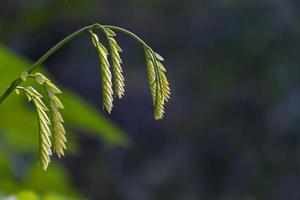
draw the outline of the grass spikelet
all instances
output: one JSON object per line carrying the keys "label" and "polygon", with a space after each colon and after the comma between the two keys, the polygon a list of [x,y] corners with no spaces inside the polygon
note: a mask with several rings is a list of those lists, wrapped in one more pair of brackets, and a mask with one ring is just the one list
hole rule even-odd
{"label": "grass spikelet", "polygon": [[53,150],[57,155],[59,158],[63,156],[64,156],[64,152],[66,149],[66,144],[67,140],[65,135],[66,133],[63,124],[64,121],[61,115],[59,110],[64,108],[63,104],[57,96],[57,94],[61,94],[62,93],[60,89],[41,73],[36,73],[35,76],[36,80],[45,87],[46,90],[49,98],[52,117],[53,127],[52,125],[53,131]]}
{"label": "grass spikelet", "polygon": [[47,114],[48,109],[49,110],[42,100],[42,95],[37,92],[33,87],[29,86],[25,88],[21,87],[18,87],[19,90],[24,90],[26,95],[27,95],[28,100],[32,102],[35,106],[37,112],[39,128],[39,158],[43,169],[46,170],[50,162],[50,156],[52,155],[51,146],[51,139],[50,141],[51,134],[50,125],[51,127],[51,122]]}
{"label": "grass spikelet", "polygon": [[109,113],[111,112],[113,105],[113,96],[112,81],[112,77],[110,69],[110,65],[108,59],[108,52],[104,45],[100,42],[97,36],[97,35],[92,32],[90,32],[94,46],[97,48],[98,54],[100,60],[101,74],[102,88],[103,108],[105,108],[108,112]]}
{"label": "grass spikelet", "polygon": [[122,50],[114,38],[116,35],[116,33],[112,31],[112,30],[108,28],[104,28],[104,30],[106,34],[110,48],[111,59],[112,63],[113,79],[113,90],[115,95],[120,99],[124,96],[125,92],[125,86],[123,72],[121,65],[122,64],[122,60],[120,56],[120,52],[122,52]]}
{"label": "grass spikelet", "polygon": [[170,90],[169,84],[166,75],[166,70],[162,63],[164,59],[158,54],[154,52],[150,49],[149,48],[145,48],[145,53],[147,68],[147,74],[151,92],[154,108],[154,116],[156,120],[162,119],[164,114],[164,112],[165,102],[169,100],[171,95]]}

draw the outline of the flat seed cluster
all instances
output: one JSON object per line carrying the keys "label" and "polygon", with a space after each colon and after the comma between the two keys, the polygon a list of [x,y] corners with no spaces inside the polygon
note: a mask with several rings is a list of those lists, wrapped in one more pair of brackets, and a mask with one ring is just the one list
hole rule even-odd
{"label": "flat seed cluster", "polygon": [[59,111],[60,109],[64,109],[64,107],[57,95],[62,93],[60,89],[41,73],[37,73],[32,75],[22,73],[22,78],[24,81],[29,77],[35,78],[35,80],[45,88],[49,100],[49,104],[50,110],[42,100],[43,96],[38,92],[31,86],[25,87],[17,87],[16,92],[18,95],[22,89],[25,93],[25,94],[30,102],[33,102],[37,112],[39,125],[39,156],[41,165],[44,170],[46,170],[50,162],[50,157],[52,154],[51,146],[53,141],[53,151],[57,154],[59,158],[64,155],[64,151],[66,150],[66,144],[67,140],[65,136],[66,133],[63,124],[64,121]]}
{"label": "flat seed cluster", "polygon": [[[112,64],[112,74],[110,68],[110,64],[107,59],[109,54],[107,50],[103,44],[99,40],[98,36],[90,30],[92,41],[98,52],[100,60],[102,85],[103,107],[110,113],[113,106],[113,95],[117,96],[118,98],[122,98],[125,92],[125,86],[123,74],[123,71],[121,67],[122,61],[119,53],[123,51],[118,44],[115,39],[116,35],[115,32],[108,28],[102,26],[102,30],[103,30],[107,38],[108,44],[110,47],[110,52]],[[144,46],[147,68],[147,72],[150,88],[152,98],[154,107],[154,118],[158,120],[163,118],[164,112],[165,103],[170,99],[171,94],[169,84],[166,75],[166,70],[162,63],[164,60],[160,55],[152,51],[153,50],[146,46]]]}
{"label": "flat seed cluster", "polygon": [[51,122],[46,112],[50,110],[48,108],[42,100],[43,96],[39,93],[38,93],[33,87],[30,86],[26,87],[18,87],[16,90],[17,94],[19,94],[19,90],[24,90],[29,102],[33,102],[34,105],[38,116],[39,132],[39,158],[43,169],[46,170],[50,162],[50,156],[52,155],[51,144],[51,132],[50,125],[51,127]]}
{"label": "flat seed cluster", "polygon": [[66,148],[66,143],[67,141],[65,135],[66,133],[63,124],[64,121],[61,115],[59,110],[64,108],[63,104],[57,96],[57,94],[61,94],[63,92],[47,78],[42,74],[40,73],[36,73],[35,76],[37,81],[44,86],[47,92],[49,99],[52,117],[53,127],[53,134],[54,132],[53,139],[53,143],[54,143],[53,147],[54,151],[58,156],[59,158],[63,156],[64,156],[64,151]]}
{"label": "flat seed cluster", "polygon": [[124,96],[125,92],[125,86],[123,74],[122,75],[123,71],[121,67],[122,61],[122,60],[119,53],[123,51],[114,38],[116,35],[116,33],[111,30],[107,28],[104,29],[104,30],[106,34],[110,48],[111,52],[112,67],[113,75],[113,89],[115,96],[116,96],[120,99]]}
{"label": "flat seed cluster", "polygon": [[154,52],[147,48],[145,48],[145,52],[147,67],[147,74],[151,92],[154,108],[154,116],[156,120],[161,119],[163,118],[164,112],[164,108],[165,102],[167,102],[170,98],[171,92],[170,94],[170,89],[168,81],[166,75],[166,70],[162,63],[164,60],[160,55]]}
{"label": "flat seed cluster", "polygon": [[100,61],[101,72],[102,92],[103,104],[103,108],[104,108],[110,113],[112,109],[113,105],[113,98],[112,79],[112,75],[110,69],[110,64],[108,60],[108,52],[104,45],[101,42],[100,43],[97,35],[93,33],[91,33],[93,43],[97,50]]}

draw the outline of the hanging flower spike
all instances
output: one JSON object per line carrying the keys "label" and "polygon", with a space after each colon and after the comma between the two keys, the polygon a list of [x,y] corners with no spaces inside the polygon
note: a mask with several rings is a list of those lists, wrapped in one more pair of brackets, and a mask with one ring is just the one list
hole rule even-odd
{"label": "hanging flower spike", "polygon": [[107,37],[108,42],[110,47],[110,51],[112,64],[113,78],[113,90],[115,95],[120,99],[124,96],[125,92],[125,85],[124,81],[123,72],[121,65],[122,64],[122,60],[119,53],[123,51],[114,38],[116,35],[116,33],[110,29],[108,28],[103,28]]}
{"label": "hanging flower spike", "polygon": [[62,93],[60,89],[55,85],[52,83],[50,79],[46,78],[43,74],[39,73],[34,74],[34,75],[37,81],[38,82],[43,85],[47,92],[49,98],[52,117],[53,127],[52,125],[53,131],[53,150],[57,155],[60,159],[64,154],[64,150],[66,150],[66,144],[67,140],[65,135],[66,133],[63,124],[64,121],[59,111],[60,109],[64,109],[64,107],[57,95]]}
{"label": "hanging flower spike", "polygon": [[154,107],[154,118],[157,120],[162,119],[164,114],[164,110],[165,102],[169,100],[171,95],[170,90],[169,84],[167,78],[165,74],[166,70],[164,66],[160,63],[164,60],[160,55],[154,52],[150,49],[149,48],[145,48],[145,53],[147,68],[147,74],[151,93]]}
{"label": "hanging flower spike", "polygon": [[50,156],[52,155],[51,146],[51,142],[50,138],[51,136],[51,132],[50,128],[51,122],[47,114],[48,109],[47,107],[42,100],[42,95],[37,92],[33,87],[29,86],[25,88],[23,87],[17,87],[18,94],[20,90],[26,91],[25,92],[25,93],[29,101],[32,101],[34,105],[37,112],[39,128],[39,158],[43,169],[46,170],[50,162]]}
{"label": "hanging flower spike", "polygon": [[90,32],[92,39],[92,41],[94,45],[97,49],[100,61],[101,71],[102,90],[103,106],[108,112],[109,113],[111,112],[113,105],[113,96],[112,81],[112,77],[110,69],[110,65],[107,56],[108,58],[108,52],[104,45],[100,42],[97,35],[91,31]]}

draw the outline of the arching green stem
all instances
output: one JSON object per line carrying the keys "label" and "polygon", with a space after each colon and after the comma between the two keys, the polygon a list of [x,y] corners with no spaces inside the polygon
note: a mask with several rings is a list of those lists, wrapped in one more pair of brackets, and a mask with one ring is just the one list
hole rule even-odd
{"label": "arching green stem", "polygon": [[[58,43],[48,51],[38,60],[33,64],[29,70],[27,70],[28,74],[32,73],[36,68],[42,64],[52,55],[58,50],[66,44],[81,34],[88,31],[95,29],[102,29],[103,31],[103,27],[107,28],[121,32],[130,36],[138,42],[145,48],[149,49],[152,53],[153,51],[143,40],[133,33],[125,29],[115,26],[107,25],[103,25],[95,23],[95,24],[88,26],[85,27],[79,30],[74,32],[68,36],[66,37]],[[0,97],[0,105],[15,88],[23,82],[23,80],[19,77],[13,81]]]}
{"label": "arching green stem", "polygon": [[[74,32],[66,37],[54,46],[48,51],[38,60],[35,62],[27,72],[28,72],[28,74],[32,73],[35,69],[43,63],[52,55],[58,50],[66,44],[81,34],[89,30],[93,29],[95,25],[90,25],[92,26],[87,26],[81,29]],[[14,80],[0,97],[0,105],[18,85],[24,81],[20,78],[22,77],[18,77],[18,78]]]}
{"label": "arching green stem", "polygon": [[102,29],[102,27],[108,28],[114,30],[121,32],[130,36],[142,45],[147,48],[151,49],[142,39],[135,34],[123,28],[115,26],[107,25],[105,25],[95,24],[95,27]]}

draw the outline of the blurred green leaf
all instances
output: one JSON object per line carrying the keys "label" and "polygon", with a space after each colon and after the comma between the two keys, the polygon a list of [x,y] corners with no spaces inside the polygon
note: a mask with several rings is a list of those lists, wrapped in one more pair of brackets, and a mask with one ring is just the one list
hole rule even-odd
{"label": "blurred green leaf", "polygon": [[26,188],[30,188],[37,192],[39,194],[47,194],[51,192],[57,194],[63,194],[74,197],[78,197],[78,193],[73,190],[69,181],[69,176],[68,178],[67,172],[63,167],[54,163],[52,163],[47,170],[47,173],[46,173],[40,169],[41,168],[36,165],[34,165],[26,171],[26,178],[22,184],[22,186]]}
{"label": "blurred green leaf", "polygon": [[37,195],[32,191],[28,190],[25,190],[21,191],[17,194],[16,199],[19,200],[37,200],[39,199]]}
{"label": "blurred green leaf", "polygon": [[[68,173],[62,166],[52,162],[49,168],[45,173],[38,165],[38,127],[36,114],[31,103],[28,103],[24,93],[19,95],[12,93],[0,106],[0,193],[13,195],[18,199],[25,200],[38,199],[54,200],[65,199],[78,199],[79,195],[72,187],[69,180]],[[128,139],[122,131],[99,112],[70,91],[62,88],[63,93],[60,97],[66,108],[62,114],[65,120],[65,124],[69,131],[67,133],[68,141],[68,150],[76,148],[76,144],[70,130],[80,129],[89,131],[96,134],[102,138],[105,143],[112,145],[128,145]],[[18,77],[24,71],[28,69],[31,65],[29,62],[17,56],[0,45],[0,94],[4,91],[11,81]],[[40,85],[32,80],[28,80],[24,85],[32,85],[43,93]],[[38,70],[46,74],[42,68]],[[31,155],[35,155],[34,159]],[[51,161],[55,161],[54,157]]]}
{"label": "blurred green leaf", "polygon": [[[1,143],[7,142],[15,148],[21,150],[29,151],[36,150],[32,148],[37,145],[37,135],[38,133],[35,113],[33,111],[31,106],[26,101],[25,99],[12,93],[5,102],[0,107],[0,135],[3,139]],[[124,133],[115,125],[108,120],[99,112],[72,93],[63,88],[64,93],[61,97],[66,109],[63,114],[67,127],[73,127],[91,131],[100,135],[106,143],[114,145],[125,145],[128,143],[128,139]],[[1,77],[0,82],[0,92],[3,92],[12,80],[19,76],[23,71],[27,70],[30,66],[29,62],[16,56],[0,45],[0,73]],[[70,137],[72,133],[68,133],[68,137]]]}

